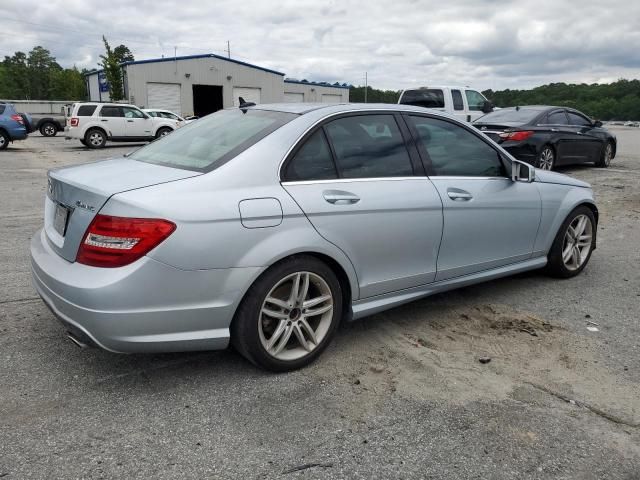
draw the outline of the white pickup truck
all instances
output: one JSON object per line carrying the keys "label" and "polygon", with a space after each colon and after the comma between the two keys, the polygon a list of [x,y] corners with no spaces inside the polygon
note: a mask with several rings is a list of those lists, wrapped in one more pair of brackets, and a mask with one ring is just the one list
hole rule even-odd
{"label": "white pickup truck", "polygon": [[493,111],[494,107],[492,103],[486,99],[482,93],[468,87],[448,86],[433,86],[402,90],[398,102],[400,104],[414,105],[446,112],[466,122],[471,122],[484,115]]}

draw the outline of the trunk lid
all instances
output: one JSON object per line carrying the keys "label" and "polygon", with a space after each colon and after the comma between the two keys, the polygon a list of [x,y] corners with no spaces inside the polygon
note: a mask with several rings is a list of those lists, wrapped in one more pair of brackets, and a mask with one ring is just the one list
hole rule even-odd
{"label": "trunk lid", "polygon": [[90,223],[110,197],[118,193],[197,176],[202,173],[150,164],[125,158],[118,158],[49,171],[44,223],[47,238],[53,249],[61,256],[69,261],[75,261],[78,248]]}
{"label": "trunk lid", "polygon": [[499,134],[504,132],[510,130],[516,129],[522,126],[522,122],[503,122],[499,124],[485,123],[479,122],[475,122],[473,125],[479,130],[487,136],[497,143],[501,143],[503,141],[499,136]]}

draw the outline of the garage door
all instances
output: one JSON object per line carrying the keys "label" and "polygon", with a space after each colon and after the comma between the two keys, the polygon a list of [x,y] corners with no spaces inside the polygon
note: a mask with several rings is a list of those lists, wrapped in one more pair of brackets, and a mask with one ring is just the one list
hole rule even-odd
{"label": "garage door", "polygon": [[321,98],[321,102],[324,103],[339,103],[343,100],[342,99],[341,95],[331,94],[322,94]]}
{"label": "garage door", "polygon": [[261,97],[261,92],[260,88],[238,87],[233,87],[233,103],[234,107],[239,107],[239,97],[241,97],[247,102],[252,102],[260,105]]}
{"label": "garage door", "polygon": [[181,101],[180,92],[181,88],[180,84],[158,83],[147,83],[147,89],[148,99],[146,108],[151,108],[168,110],[178,114],[178,115],[182,115],[181,106]]}
{"label": "garage door", "polygon": [[284,102],[291,103],[299,103],[304,102],[304,93],[285,92],[284,95]]}

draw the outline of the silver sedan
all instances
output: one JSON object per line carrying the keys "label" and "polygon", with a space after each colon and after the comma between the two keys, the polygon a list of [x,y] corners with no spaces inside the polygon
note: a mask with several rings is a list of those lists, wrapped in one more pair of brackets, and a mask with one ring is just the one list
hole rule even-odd
{"label": "silver sedan", "polygon": [[33,281],[37,291],[77,344],[98,346],[114,352],[147,352],[222,349],[232,342],[238,351],[255,364],[278,372],[302,367],[317,357],[330,342],[340,322],[359,318],[435,293],[542,267],[556,277],[571,277],[583,271],[595,247],[598,213],[590,185],[570,177],[536,169],[518,161],[475,129],[435,111],[403,105],[342,105],[278,104],[219,111],[125,157],[49,171],[44,228],[33,236],[31,247]]}

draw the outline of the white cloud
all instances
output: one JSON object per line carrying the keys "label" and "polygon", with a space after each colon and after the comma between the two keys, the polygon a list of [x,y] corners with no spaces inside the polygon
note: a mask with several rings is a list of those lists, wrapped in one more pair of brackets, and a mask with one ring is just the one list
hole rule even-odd
{"label": "white cloud", "polygon": [[398,89],[410,86],[443,83],[465,84],[492,89],[527,87],[559,81],[588,83],[625,77],[637,77],[640,66],[640,3],[617,0],[603,1],[523,0],[398,0],[391,2],[282,0],[277,2],[221,0],[215,2],[160,0],[111,0],[101,3],[82,0],[4,0],[0,6],[3,29],[0,33],[0,55],[10,55],[17,50],[27,51],[38,43],[49,48],[63,66],[95,67],[102,49],[101,35],[105,34],[112,45],[127,44],[138,59],[173,55],[175,46],[179,55],[213,52],[222,53],[230,39],[232,57],[285,72],[288,76],[312,80],[361,84],[367,70],[370,85],[382,88]]}

